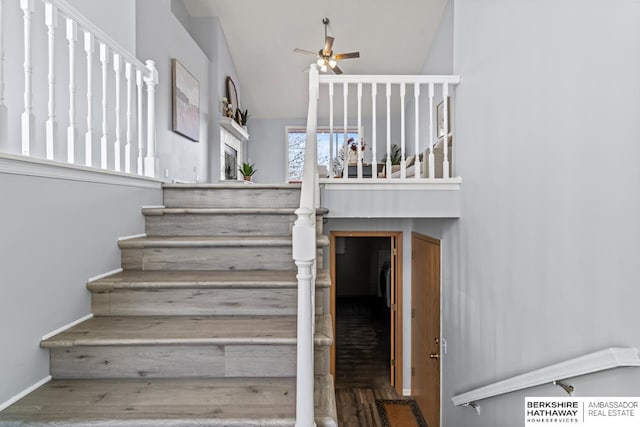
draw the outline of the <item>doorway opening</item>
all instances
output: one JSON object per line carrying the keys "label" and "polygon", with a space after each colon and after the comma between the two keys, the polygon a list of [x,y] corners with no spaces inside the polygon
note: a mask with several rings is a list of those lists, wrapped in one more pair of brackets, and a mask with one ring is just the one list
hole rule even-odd
{"label": "doorway opening", "polygon": [[341,232],[333,231],[331,235],[331,313],[334,320],[334,344],[331,350],[331,370],[336,382],[336,388],[366,388],[393,387],[398,393],[402,394],[402,367],[401,282],[400,253],[402,232]]}

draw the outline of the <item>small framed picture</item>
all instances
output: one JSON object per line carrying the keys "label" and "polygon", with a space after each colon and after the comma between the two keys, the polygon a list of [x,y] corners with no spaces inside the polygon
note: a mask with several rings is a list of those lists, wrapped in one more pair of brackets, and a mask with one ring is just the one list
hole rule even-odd
{"label": "small framed picture", "polygon": [[[444,100],[437,105],[437,114],[436,118],[437,128],[437,138],[442,138],[445,134],[445,125]],[[447,100],[448,105],[447,114],[447,134],[451,133],[451,102],[449,97]]]}
{"label": "small framed picture", "polygon": [[196,142],[199,140],[200,115],[199,102],[199,85],[195,77],[175,58],[171,60],[172,68],[172,124],[173,131],[182,135]]}

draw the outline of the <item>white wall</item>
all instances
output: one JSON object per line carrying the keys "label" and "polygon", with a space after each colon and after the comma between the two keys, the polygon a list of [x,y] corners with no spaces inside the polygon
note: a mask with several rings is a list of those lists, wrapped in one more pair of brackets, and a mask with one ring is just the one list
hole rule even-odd
{"label": "white wall", "polygon": [[[456,0],[454,11],[454,72],[463,78],[456,94],[456,137],[458,170],[463,177],[462,212],[457,233],[457,278],[445,282],[445,334],[449,344],[444,362],[444,426],[520,426],[523,418],[523,395],[564,395],[558,387],[545,386],[481,402],[483,410],[479,417],[470,409],[452,407],[450,396],[509,376],[611,346],[640,347],[640,331],[637,327],[640,273],[636,267],[640,246],[639,158],[640,74],[640,5],[637,1],[575,0]],[[570,380],[579,395],[640,395],[640,369],[624,369]]]}
{"label": "white wall", "polygon": [[84,286],[88,278],[120,267],[120,254],[117,244],[118,237],[145,232],[141,209],[142,205],[157,205],[162,203],[161,190],[117,185],[92,183],[0,173],[0,199],[2,203],[0,214],[0,282],[3,288],[0,304],[0,337],[3,346],[0,355],[0,404],[50,374],[48,351],[39,348],[40,339],[44,335],[91,312],[90,295]]}
{"label": "white wall", "polygon": [[[159,73],[159,81],[156,100],[158,153],[160,174],[163,179],[195,182],[197,177],[199,182],[207,182],[211,176],[208,162],[211,141],[208,124],[210,119],[209,108],[209,78],[210,68],[208,58],[171,11],[171,0],[138,0],[136,4],[137,10],[137,52],[139,57],[155,60]],[[184,66],[199,82],[200,96],[200,142],[194,142],[172,131],[171,58],[177,58]],[[164,175],[168,169],[168,176]]]}

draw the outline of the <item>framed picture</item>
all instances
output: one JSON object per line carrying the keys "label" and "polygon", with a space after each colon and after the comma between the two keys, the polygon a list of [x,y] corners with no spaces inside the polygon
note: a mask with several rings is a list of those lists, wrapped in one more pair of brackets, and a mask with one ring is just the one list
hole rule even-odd
{"label": "framed picture", "polygon": [[[444,100],[437,105],[437,115],[436,119],[437,127],[437,138],[441,138],[445,135],[445,131],[444,116],[445,118],[444,109]],[[447,99],[448,103],[447,118],[447,134],[451,133],[451,100]]]}
{"label": "framed picture", "polygon": [[172,58],[172,127],[174,131],[194,141],[199,142],[200,122],[199,97],[199,83],[195,78],[177,59]]}

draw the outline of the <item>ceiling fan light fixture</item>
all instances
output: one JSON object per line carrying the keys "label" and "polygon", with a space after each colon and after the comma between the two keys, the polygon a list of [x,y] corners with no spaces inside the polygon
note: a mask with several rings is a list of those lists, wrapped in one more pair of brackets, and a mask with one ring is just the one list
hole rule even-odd
{"label": "ceiling fan light fixture", "polygon": [[337,65],[337,61],[333,58],[330,58],[328,62],[329,66],[332,68],[333,68]]}
{"label": "ceiling fan light fixture", "polygon": [[323,72],[327,72],[328,69],[326,64],[323,64],[320,68],[321,71]]}
{"label": "ceiling fan light fixture", "polygon": [[319,58],[317,61],[317,65],[320,67],[325,66],[325,60],[323,58]]}

